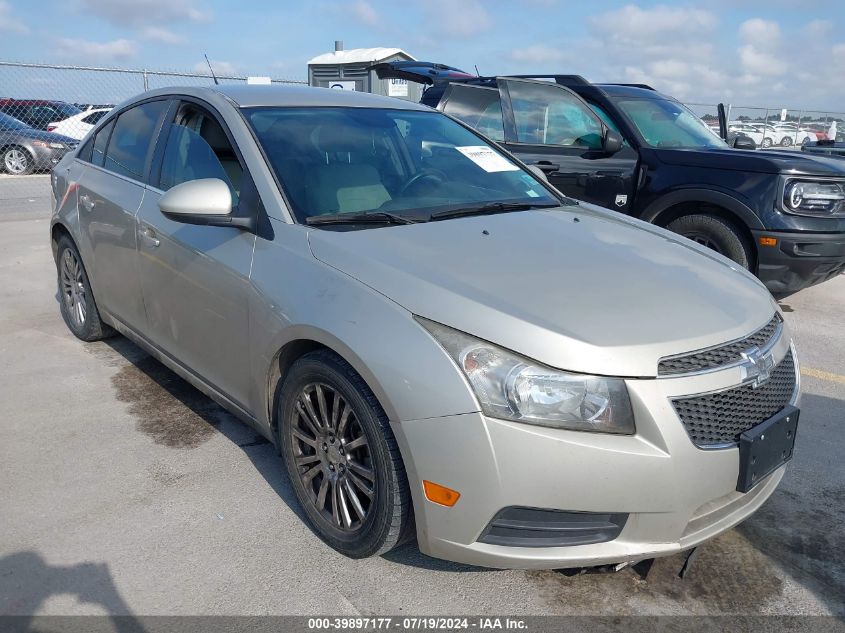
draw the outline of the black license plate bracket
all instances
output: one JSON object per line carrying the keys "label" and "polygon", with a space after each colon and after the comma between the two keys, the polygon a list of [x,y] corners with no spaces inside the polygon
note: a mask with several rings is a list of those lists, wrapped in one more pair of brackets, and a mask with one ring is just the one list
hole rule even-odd
{"label": "black license plate bracket", "polygon": [[740,435],[739,444],[740,460],[737,490],[743,493],[748,492],[763,479],[792,458],[799,415],[799,409],[793,406],[787,406],[774,416]]}

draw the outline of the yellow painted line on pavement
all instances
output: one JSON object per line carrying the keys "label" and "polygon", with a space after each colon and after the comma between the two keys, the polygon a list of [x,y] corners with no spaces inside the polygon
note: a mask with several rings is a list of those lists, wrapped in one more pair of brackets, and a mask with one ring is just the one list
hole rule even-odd
{"label": "yellow painted line on pavement", "polygon": [[845,376],[821,370],[807,367],[801,367],[801,374],[823,380],[836,383],[845,384]]}

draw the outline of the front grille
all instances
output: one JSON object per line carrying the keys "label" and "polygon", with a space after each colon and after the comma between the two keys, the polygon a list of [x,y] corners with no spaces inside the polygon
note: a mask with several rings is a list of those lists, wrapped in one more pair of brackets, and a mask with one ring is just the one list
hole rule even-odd
{"label": "front grille", "polygon": [[672,404],[693,443],[699,447],[705,448],[738,443],[741,434],[776,414],[790,402],[796,386],[796,376],[794,359],[791,350],[772,371],[770,380],[756,388],[749,384],[711,394],[673,399]]}
{"label": "front grille", "polygon": [[782,319],[777,312],[767,324],[747,337],[723,345],[678,356],[661,359],[658,365],[658,376],[670,376],[702,371],[713,369],[742,360],[742,353],[753,347],[763,348],[769,343],[777,331]]}

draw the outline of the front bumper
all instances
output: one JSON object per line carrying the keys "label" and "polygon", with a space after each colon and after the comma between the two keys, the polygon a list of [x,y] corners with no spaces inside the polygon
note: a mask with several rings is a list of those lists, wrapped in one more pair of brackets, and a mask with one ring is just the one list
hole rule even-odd
{"label": "front bumper", "polygon": [[[738,368],[697,376],[627,381],[638,429],[632,437],[549,429],[495,419],[474,413],[400,423],[401,435],[409,450],[404,450],[414,500],[420,550],[430,555],[469,564],[502,568],[547,569],[620,563],[673,554],[692,547],[732,527],[753,513],[774,491],[786,470],[782,466],[745,495],[736,491],[739,464],[738,449],[702,450],[693,445],[671,404],[670,398],[731,388],[741,382]],[[606,542],[558,547],[517,547],[478,542],[489,523],[501,510],[512,506],[551,509],[570,512],[623,513],[629,515],[617,537]],[[450,508],[426,501],[422,489],[423,478],[459,491],[462,497]]]}
{"label": "front bumper", "polygon": [[810,233],[788,232],[754,231],[755,243],[759,244],[759,237],[773,237],[777,239],[777,245],[773,247],[758,246],[758,277],[762,280],[773,295],[781,297],[794,293],[802,289],[827,280],[845,271],[845,233]]}
{"label": "front bumper", "polygon": [[49,170],[59,163],[66,153],[70,151],[69,147],[65,149],[47,148],[32,145],[31,150],[34,160],[34,168],[37,170]]}

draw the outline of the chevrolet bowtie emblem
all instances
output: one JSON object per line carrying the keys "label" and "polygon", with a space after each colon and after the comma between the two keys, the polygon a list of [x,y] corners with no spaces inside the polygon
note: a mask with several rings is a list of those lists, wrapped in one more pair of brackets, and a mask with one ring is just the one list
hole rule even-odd
{"label": "chevrolet bowtie emblem", "polygon": [[764,353],[757,347],[753,347],[741,353],[742,359],[741,367],[743,371],[743,382],[751,382],[753,388],[757,388],[769,380],[775,363],[772,353]]}

